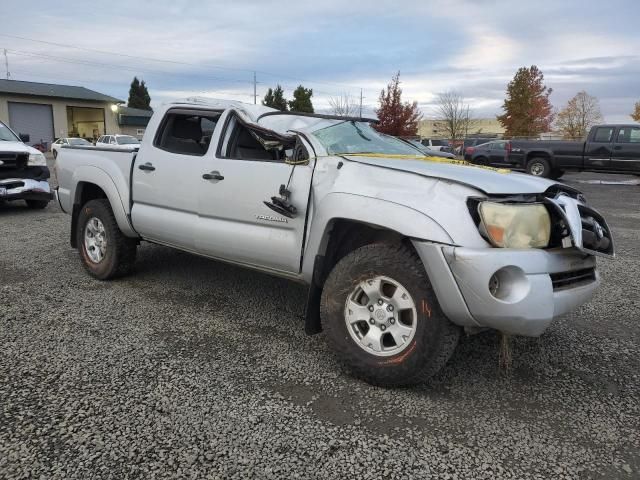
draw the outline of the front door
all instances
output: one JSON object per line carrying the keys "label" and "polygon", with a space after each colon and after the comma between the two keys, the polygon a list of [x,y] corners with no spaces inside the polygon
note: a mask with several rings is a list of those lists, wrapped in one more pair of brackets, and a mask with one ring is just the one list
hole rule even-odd
{"label": "front door", "polygon": [[640,127],[635,127],[629,126],[620,128],[613,149],[611,161],[611,168],[616,170],[640,173]]}
{"label": "front door", "polygon": [[584,160],[585,168],[598,169],[609,169],[611,161],[612,145],[614,131],[614,127],[598,127],[595,132],[592,139],[585,144]]}
{"label": "front door", "polygon": [[[283,154],[266,148],[238,118],[235,112],[231,111],[220,121],[226,126],[216,133],[214,141],[221,143],[214,155],[208,155],[200,173],[199,200],[199,220],[197,238],[197,247],[199,251],[210,256],[280,272],[299,273],[306,212],[314,164],[293,166],[277,159]],[[274,196],[278,197],[280,185],[288,185],[291,192],[290,203],[296,207],[297,213],[292,219],[264,205]]]}
{"label": "front door", "polygon": [[188,250],[196,250],[195,232],[198,221],[198,198],[197,191],[214,127],[220,112],[205,110],[188,110],[175,108],[168,110],[158,127],[156,136],[145,141],[136,158],[132,172],[132,193],[133,205],[131,213],[133,226],[143,238]]}

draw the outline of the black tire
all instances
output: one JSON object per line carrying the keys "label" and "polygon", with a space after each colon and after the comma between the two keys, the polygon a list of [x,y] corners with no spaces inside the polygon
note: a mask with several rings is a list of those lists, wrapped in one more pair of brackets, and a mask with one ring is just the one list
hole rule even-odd
{"label": "black tire", "polygon": [[547,159],[539,157],[535,157],[530,160],[527,164],[526,168],[526,172],[531,175],[536,176],[547,178],[550,178],[552,170],[549,163]]}
{"label": "black tire", "polygon": [[[330,345],[343,367],[355,376],[375,385],[386,386],[398,386],[422,383],[439,371],[446,363],[456,347],[461,330],[449,321],[443,314],[422,263],[414,251],[404,245],[396,244],[377,243],[358,248],[342,258],[332,270],[323,288],[320,310],[322,325]],[[376,276],[385,276],[399,282],[409,293],[414,300],[417,316],[414,337],[405,349],[396,355],[383,357],[365,351],[351,336],[346,325],[344,310],[347,298],[362,280]]]}
{"label": "black tire", "polygon": [[474,164],[485,166],[489,164],[488,158],[480,156],[473,159],[472,163],[476,163]]}
{"label": "black tire", "polygon": [[52,153],[54,160],[57,159],[57,150],[53,150],[53,153]]}
{"label": "black tire", "polygon": [[[106,280],[129,274],[133,269],[136,256],[136,240],[125,236],[119,229],[113,212],[107,199],[96,199],[86,203],[80,211],[75,234],[81,261],[87,272],[97,279]],[[96,263],[91,260],[87,252],[84,239],[85,228],[89,220],[95,217],[101,221],[105,232],[107,243],[106,252],[102,260]]]}
{"label": "black tire", "polygon": [[556,180],[561,178],[565,173],[565,171],[561,170],[553,170],[551,173],[550,178]]}
{"label": "black tire", "polygon": [[33,210],[44,209],[48,205],[49,201],[47,200],[26,200],[26,203],[29,209],[35,209]]}

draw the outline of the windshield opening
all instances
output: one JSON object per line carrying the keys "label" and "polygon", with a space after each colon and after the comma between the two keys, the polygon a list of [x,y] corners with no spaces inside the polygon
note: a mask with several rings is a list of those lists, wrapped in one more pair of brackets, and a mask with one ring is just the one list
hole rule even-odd
{"label": "windshield opening", "polygon": [[0,122],[0,141],[20,141],[7,126]]}
{"label": "windshield opening", "polygon": [[117,139],[117,143],[121,145],[132,144],[139,144],[140,142],[135,137],[129,136],[118,136]]}
{"label": "windshield opening", "polygon": [[373,129],[368,122],[345,121],[337,124],[322,128],[313,132],[316,137],[325,148],[329,155],[360,154],[377,154],[410,155],[414,156],[422,154],[406,143],[393,137],[382,134]]}

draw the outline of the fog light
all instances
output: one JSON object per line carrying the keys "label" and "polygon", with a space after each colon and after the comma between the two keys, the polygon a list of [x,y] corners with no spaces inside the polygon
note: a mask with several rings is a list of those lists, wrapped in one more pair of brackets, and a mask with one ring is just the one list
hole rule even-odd
{"label": "fog light", "polygon": [[490,278],[489,283],[489,290],[492,295],[493,296],[497,298],[500,287],[500,282],[499,277],[495,274]]}
{"label": "fog light", "polygon": [[488,289],[493,297],[501,301],[509,303],[515,303],[520,301],[528,295],[530,287],[529,279],[520,268],[515,266],[506,266],[495,272],[490,278],[488,284]]}

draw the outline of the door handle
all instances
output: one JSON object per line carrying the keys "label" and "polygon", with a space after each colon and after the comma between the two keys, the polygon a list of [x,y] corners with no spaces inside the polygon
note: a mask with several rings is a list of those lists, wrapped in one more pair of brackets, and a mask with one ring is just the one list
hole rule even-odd
{"label": "door handle", "polygon": [[202,178],[206,180],[224,180],[224,176],[223,176],[217,171],[211,171],[213,172],[202,174]]}
{"label": "door handle", "polygon": [[154,171],[155,169],[155,168],[151,163],[147,162],[147,163],[139,165],[138,169],[145,171]]}

